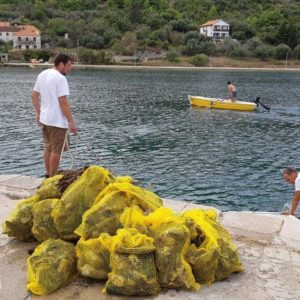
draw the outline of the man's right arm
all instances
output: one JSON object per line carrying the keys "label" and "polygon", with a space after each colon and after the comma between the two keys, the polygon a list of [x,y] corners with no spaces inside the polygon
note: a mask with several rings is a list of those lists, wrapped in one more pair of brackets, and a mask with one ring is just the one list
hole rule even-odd
{"label": "man's right arm", "polygon": [[290,212],[291,215],[294,215],[297,209],[300,198],[300,191],[298,190],[297,192],[296,190],[293,198],[291,209]]}
{"label": "man's right arm", "polygon": [[72,116],[70,108],[68,103],[67,98],[66,96],[63,96],[59,97],[59,103],[61,110],[66,118],[69,124],[70,131],[75,134],[77,133],[77,130],[75,122]]}

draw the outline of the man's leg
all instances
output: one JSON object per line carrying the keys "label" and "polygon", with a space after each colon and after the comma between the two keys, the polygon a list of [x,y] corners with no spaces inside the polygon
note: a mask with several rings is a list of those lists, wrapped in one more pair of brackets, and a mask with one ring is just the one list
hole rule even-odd
{"label": "man's leg", "polygon": [[51,177],[55,175],[56,175],[57,172],[59,167],[60,159],[60,154],[58,153],[51,152],[50,158],[49,161],[49,177]]}
{"label": "man's leg", "polygon": [[51,152],[45,148],[44,151],[44,162],[46,171],[46,175],[48,175],[49,177],[50,171],[50,160]]}

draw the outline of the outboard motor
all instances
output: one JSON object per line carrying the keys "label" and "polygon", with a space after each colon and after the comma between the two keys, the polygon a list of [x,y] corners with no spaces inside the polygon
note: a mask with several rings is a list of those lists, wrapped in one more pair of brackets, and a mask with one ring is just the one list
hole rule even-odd
{"label": "outboard motor", "polygon": [[261,102],[260,103],[260,98],[262,97],[257,97],[255,101],[254,102],[258,108],[259,105],[266,109],[268,111],[270,111],[270,107],[269,106],[264,104]]}

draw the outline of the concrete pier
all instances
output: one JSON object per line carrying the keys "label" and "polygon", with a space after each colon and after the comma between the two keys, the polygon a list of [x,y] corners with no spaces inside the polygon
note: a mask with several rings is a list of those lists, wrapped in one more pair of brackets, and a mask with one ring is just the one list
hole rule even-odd
{"label": "concrete pier", "polygon": [[[168,290],[162,291],[157,297],[138,297],[138,299],[180,299],[184,300],[201,299],[224,300],[243,299],[247,300],[294,299],[300,299],[300,222],[296,217],[263,213],[243,212],[222,212],[218,211],[219,219],[222,225],[231,232],[234,242],[238,248],[245,271],[239,274],[233,274],[225,281],[214,283],[210,286],[202,286],[198,292]],[[26,289],[26,279],[28,250],[35,247],[38,243],[26,243],[18,241],[0,233],[0,255],[1,259],[0,270],[0,300],[6,300],[39,299],[44,300],[91,299],[95,300],[106,299],[133,299],[131,297],[104,295],[100,292],[104,286],[104,282],[78,277],[65,287],[47,296],[39,296],[31,295]],[[42,179],[18,175],[0,175],[0,219],[1,225],[20,198],[25,198],[35,193],[35,189],[40,185]],[[192,208],[208,208],[208,207],[186,202],[164,199],[164,205],[178,211],[182,211]]]}

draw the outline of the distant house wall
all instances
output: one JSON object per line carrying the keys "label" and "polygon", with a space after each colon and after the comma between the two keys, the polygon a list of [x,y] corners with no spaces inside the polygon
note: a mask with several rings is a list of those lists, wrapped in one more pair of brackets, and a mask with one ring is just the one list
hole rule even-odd
{"label": "distant house wall", "polygon": [[40,36],[36,36],[24,35],[26,36],[15,35],[13,38],[13,47],[19,49],[40,49],[41,47],[41,38]]}
{"label": "distant house wall", "polygon": [[16,27],[12,26],[1,26],[1,23],[0,26],[0,40],[1,40],[7,43],[8,42],[13,41],[13,37],[14,33],[17,29]]}
{"label": "distant house wall", "polygon": [[229,37],[229,33],[230,25],[226,22],[223,20],[212,20],[214,21],[209,21],[201,25],[200,26],[200,34],[202,34],[210,38],[215,39],[224,39]]}
{"label": "distant house wall", "polygon": [[41,47],[41,38],[40,31],[35,27],[31,25],[26,25],[12,26],[7,22],[0,22],[0,40],[5,41],[3,42],[8,42],[12,41],[13,43],[13,47],[19,49],[40,49]]}

